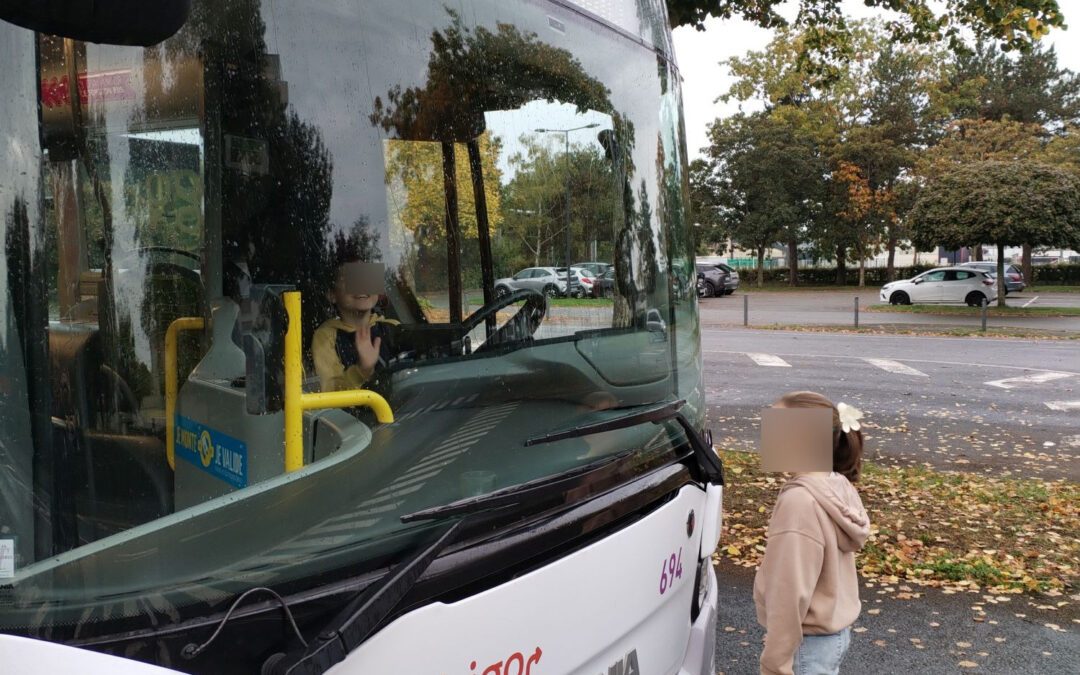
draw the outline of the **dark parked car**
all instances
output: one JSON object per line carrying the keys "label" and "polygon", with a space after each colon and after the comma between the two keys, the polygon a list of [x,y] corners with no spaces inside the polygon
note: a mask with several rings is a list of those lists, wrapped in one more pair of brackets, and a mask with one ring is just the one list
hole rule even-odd
{"label": "dark parked car", "polygon": [[727,294],[727,287],[730,277],[730,273],[717,264],[697,264],[698,280],[698,294],[702,297],[715,297]]}
{"label": "dark parked car", "polygon": [[[1016,264],[1005,263],[1005,281],[1006,295],[1011,292],[1020,292],[1024,290],[1026,286],[1024,275],[1020,268]],[[997,270],[997,263],[993,261],[979,261],[975,262],[969,262],[962,265],[964,267],[976,269],[985,272],[996,274]]]}
{"label": "dark parked car", "polygon": [[609,267],[601,276],[597,277],[593,285],[593,296],[599,298],[606,298],[614,296],[614,281],[615,267]]}

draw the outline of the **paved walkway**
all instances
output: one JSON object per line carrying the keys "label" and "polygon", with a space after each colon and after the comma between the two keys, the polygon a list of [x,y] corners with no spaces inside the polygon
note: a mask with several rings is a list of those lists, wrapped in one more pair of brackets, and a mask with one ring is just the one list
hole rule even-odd
{"label": "paved walkway", "polygon": [[[840,672],[849,673],[1004,673],[1037,675],[1076,672],[1080,658],[1080,624],[1075,602],[1067,612],[1045,608],[1054,606],[1054,599],[1023,595],[1002,596],[990,602],[980,593],[945,594],[937,589],[877,585],[860,589],[864,610],[855,625],[852,644]],[[757,624],[752,597],[753,570],[722,562],[718,565],[719,593],[716,670],[727,675],[756,675],[764,630]]]}

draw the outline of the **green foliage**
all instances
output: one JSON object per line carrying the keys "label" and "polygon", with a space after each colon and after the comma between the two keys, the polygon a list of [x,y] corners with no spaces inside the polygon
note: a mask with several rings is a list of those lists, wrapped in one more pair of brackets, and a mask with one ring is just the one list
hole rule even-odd
{"label": "green foliage", "polygon": [[[525,32],[510,24],[498,24],[494,32],[482,27],[470,31],[457,12],[447,9],[451,22],[447,29],[433,31],[426,86],[403,89],[397,85],[383,97],[376,96],[370,122],[409,140],[467,141],[475,138],[485,129],[484,112],[492,110],[513,110],[531,101],[559,99],[577,106],[580,111],[593,110],[612,112],[608,89],[598,80],[589,76],[581,64],[569,51],[551,46],[538,38],[535,33]],[[511,54],[513,58],[491,58],[496,54]],[[448,83],[453,83],[453,91],[447,90]]]}
{"label": "green foliage", "polygon": [[[893,10],[897,15],[888,25],[891,40],[901,42],[926,42],[946,40],[953,49],[963,46],[965,32],[970,31],[979,36],[1001,43],[1003,50],[1027,49],[1052,28],[1064,28],[1064,18],[1057,0],[948,0],[941,2],[926,0],[864,0],[865,6]],[[789,24],[775,9],[789,0],[667,0],[669,18],[672,26],[689,25],[703,31],[703,21],[710,16],[726,19],[740,17],[770,29]],[[793,26],[810,36],[809,44],[821,64],[850,54],[848,22],[842,7],[842,0],[797,0],[799,11]]]}
{"label": "green foliage", "polygon": [[513,241],[519,250],[512,260],[499,261],[506,275],[526,266],[564,264],[566,255],[567,198],[570,207],[571,262],[579,262],[589,255],[592,242],[596,240],[600,259],[611,259],[615,217],[619,208],[618,185],[610,162],[593,146],[571,145],[567,156],[561,144],[556,148],[523,138],[524,152],[511,157],[510,162],[515,169],[514,177],[502,190],[505,218],[503,238]]}
{"label": "green foliage", "polygon": [[982,161],[960,166],[947,172],[925,188],[911,211],[911,224],[915,243],[921,247],[941,244],[950,249],[982,243],[1005,245],[1031,244],[1053,246],[1080,246],[1080,179],[1063,169],[1032,161]]}
{"label": "green foliage", "polygon": [[[387,143],[386,182],[399,209],[396,215],[400,222],[425,244],[445,240],[444,221],[446,211],[441,143],[392,140]],[[485,132],[478,139],[489,226],[492,232],[497,231],[503,221],[499,188],[500,173],[497,167],[500,142]],[[472,176],[467,149],[464,144],[455,144],[455,169],[459,206],[459,220],[462,236],[475,238],[477,234],[477,212],[472,184]]]}
{"label": "green foliage", "polygon": [[722,171],[718,186],[721,218],[740,245],[756,250],[760,259],[766,249],[775,242],[795,237],[810,221],[822,198],[827,167],[809,127],[799,123],[797,118],[763,112],[751,115],[739,114],[710,126],[709,160]]}
{"label": "green foliage", "polygon": [[980,40],[971,51],[956,54],[952,72],[940,91],[954,118],[971,118],[996,121],[1011,120],[1016,122],[1043,125],[1050,129],[1059,129],[1062,125],[1080,122],[1080,77],[1059,65],[1055,48],[1038,45],[1018,56],[1003,53],[996,45]]}
{"label": "green foliage", "polygon": [[689,194],[690,220],[695,250],[699,255],[711,252],[722,252],[730,232],[724,213],[723,181],[716,175],[712,164],[703,159],[699,158],[691,162],[689,168]]}
{"label": "green foliage", "polygon": [[1080,264],[1055,264],[1033,266],[1033,272],[1034,278],[1028,282],[1037,286],[1055,284],[1073,286],[1080,286]]}
{"label": "green foliage", "polygon": [[[834,285],[836,281],[836,271],[835,267],[807,268],[799,268],[800,283],[809,286],[819,286]],[[865,271],[865,281],[868,286],[881,285],[889,281],[887,269],[882,267],[868,267]],[[789,276],[789,271],[788,267],[765,269],[763,276],[765,283],[786,283]],[[895,269],[896,278],[909,278],[933,268],[933,265],[920,265],[916,266],[900,267]]]}

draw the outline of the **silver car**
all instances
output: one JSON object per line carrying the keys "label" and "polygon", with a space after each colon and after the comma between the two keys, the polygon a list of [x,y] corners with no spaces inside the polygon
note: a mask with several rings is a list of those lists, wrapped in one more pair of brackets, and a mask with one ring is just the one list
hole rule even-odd
{"label": "silver car", "polygon": [[520,271],[512,277],[499,279],[495,283],[496,294],[501,296],[517,290],[534,290],[550,297],[565,296],[567,287],[565,271],[560,275],[555,267],[532,267]]}

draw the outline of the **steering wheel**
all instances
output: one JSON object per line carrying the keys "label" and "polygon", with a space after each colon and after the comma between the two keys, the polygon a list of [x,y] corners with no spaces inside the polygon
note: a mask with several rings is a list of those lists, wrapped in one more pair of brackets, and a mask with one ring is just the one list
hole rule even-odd
{"label": "steering wheel", "polygon": [[487,319],[506,307],[523,300],[525,304],[504,324],[495,331],[476,351],[481,352],[495,346],[526,340],[533,335],[545,316],[547,308],[547,300],[544,295],[534,290],[522,289],[504,295],[479,308],[462,322],[463,334],[467,334]]}

